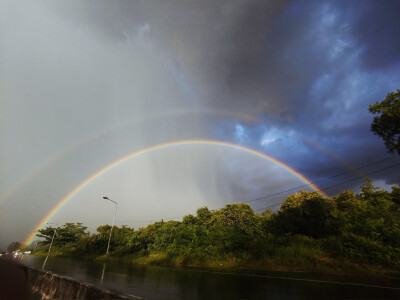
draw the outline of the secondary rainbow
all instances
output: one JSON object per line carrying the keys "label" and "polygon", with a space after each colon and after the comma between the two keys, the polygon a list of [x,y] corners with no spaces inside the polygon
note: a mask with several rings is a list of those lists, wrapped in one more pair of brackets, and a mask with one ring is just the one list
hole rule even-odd
{"label": "secondary rainbow", "polygon": [[329,197],[319,189],[319,187],[314,184],[308,179],[296,170],[280,161],[270,156],[250,148],[226,142],[207,140],[185,140],[183,141],[177,141],[160,144],[137,151],[122,158],[108,165],[92,175],[74,189],[61,200],[37,225],[32,232],[24,242],[24,246],[30,244],[34,239],[36,234],[58,210],[80,191],[93,181],[113,168],[133,158],[155,151],[178,146],[193,145],[209,145],[227,147],[227,148],[240,150],[254,155],[267,160],[276,164],[283,168],[321,194],[326,197]]}
{"label": "secondary rainbow", "polygon": [[[173,111],[166,111],[145,116],[132,120],[124,121],[85,137],[64,149],[52,155],[28,172],[26,174],[0,195],[0,203],[8,199],[11,200],[11,196],[22,187],[22,186],[55,163],[77,150],[84,145],[96,139],[120,129],[140,123],[163,118],[175,117],[201,114],[210,115],[225,116],[238,119],[242,121],[247,122],[270,125],[284,131],[289,132],[287,126],[282,125],[270,117],[267,119],[261,119],[257,117],[240,113],[226,111],[204,110],[175,110]],[[344,160],[336,154],[319,143],[307,137],[302,135],[297,132],[293,131],[295,137],[306,143],[306,144],[327,155],[345,167],[350,170],[356,168]]]}

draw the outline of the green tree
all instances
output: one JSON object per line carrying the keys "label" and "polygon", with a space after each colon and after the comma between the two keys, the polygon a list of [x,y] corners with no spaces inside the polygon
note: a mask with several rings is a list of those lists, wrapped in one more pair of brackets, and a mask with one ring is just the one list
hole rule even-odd
{"label": "green tree", "polygon": [[338,210],[343,211],[345,211],[353,209],[357,207],[361,202],[361,201],[356,195],[354,191],[348,190],[346,190],[341,193],[333,198],[333,200]]}
{"label": "green tree", "polygon": [[174,241],[180,222],[170,220],[172,221],[164,222],[158,222],[159,226],[160,225],[154,233],[154,240],[152,245],[150,245],[149,250],[155,253],[163,252],[167,250],[167,249]]}
{"label": "green tree", "polygon": [[19,249],[20,249],[21,245],[20,242],[13,242],[9,244],[7,248],[7,251],[10,253]]}
{"label": "green tree", "polygon": [[55,239],[54,244],[57,245],[64,245],[68,243],[72,243],[76,242],[81,238],[87,234],[86,229],[88,228],[79,223],[80,222],[76,223],[65,223],[62,227],[57,230],[57,242]]}
{"label": "green tree", "polygon": [[125,225],[121,226],[122,227],[115,226],[112,233],[110,248],[113,253],[112,254],[116,256],[120,256],[130,254],[132,251],[130,244],[130,242],[134,233],[134,229],[129,227]]}
{"label": "green tree", "polygon": [[49,245],[51,242],[54,232],[56,228],[50,226],[39,230],[37,234],[35,235],[43,239],[45,239],[39,242],[41,245]]}
{"label": "green tree", "polygon": [[303,202],[321,196],[316,192],[301,191],[290,195],[286,197],[286,200],[282,203],[281,204],[280,211],[284,211],[288,209],[293,208],[300,207],[303,203]]}
{"label": "green tree", "polygon": [[214,212],[211,221],[211,225],[208,231],[211,243],[217,244],[221,245],[225,253],[231,253],[239,256],[253,247],[253,243],[262,232],[261,227],[260,219],[258,218],[249,204],[241,203],[235,204],[228,204],[224,207]]}
{"label": "green tree", "polygon": [[253,210],[249,204],[243,203],[238,203],[236,204],[228,204],[223,208],[215,212],[213,216],[214,221],[226,227],[234,227],[240,232],[249,236],[253,236],[258,229],[256,224],[257,220]]}
{"label": "green tree", "polygon": [[360,196],[361,198],[365,199],[371,197],[378,188],[373,186],[372,181],[372,179],[368,178],[366,178],[363,184],[360,188],[361,189]]}
{"label": "green tree", "polygon": [[398,186],[392,186],[392,194],[391,192],[392,201],[395,202],[395,203],[400,205],[400,187]]}
{"label": "green tree", "polygon": [[279,234],[284,234],[288,233],[295,234],[300,234],[316,238],[323,238],[337,233],[339,229],[339,222],[337,212],[334,201],[323,197],[316,192],[310,192],[302,191],[289,196],[288,196],[286,201],[282,203],[280,211],[274,218],[274,231]]}
{"label": "green tree", "polygon": [[374,114],[380,114],[379,116],[375,116],[373,121],[371,125],[371,130],[377,135],[381,137],[384,141],[387,149],[391,154],[397,152],[400,156],[400,89],[397,89],[397,92],[388,93],[387,97],[383,100],[374,104],[369,106],[369,111]]}
{"label": "green tree", "polygon": [[[70,243],[74,243],[84,236],[89,235],[86,231],[87,227],[83,226],[82,223],[65,223],[62,227],[58,227],[56,233],[53,243],[54,246],[58,246],[60,247]],[[53,237],[54,232],[56,228],[54,227],[49,227],[39,230],[37,236],[45,239],[40,243],[44,245],[50,244]]]}
{"label": "green tree", "polygon": [[384,263],[398,263],[400,256],[400,211],[397,204],[392,200],[393,195],[386,191],[378,190],[372,186],[372,189],[368,188],[368,193],[364,193],[364,196],[355,209],[346,211],[343,215],[344,221],[339,235],[334,239],[336,245],[330,245],[329,251],[334,250],[336,256],[345,256],[375,263],[379,262]]}
{"label": "green tree", "polygon": [[197,208],[196,214],[198,219],[200,223],[200,224],[207,225],[208,225],[211,219],[213,213],[205,206],[206,207],[202,207],[198,209]]}

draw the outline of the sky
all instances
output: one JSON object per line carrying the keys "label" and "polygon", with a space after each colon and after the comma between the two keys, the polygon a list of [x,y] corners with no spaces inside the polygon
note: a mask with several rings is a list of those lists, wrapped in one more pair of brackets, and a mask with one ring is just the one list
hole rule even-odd
{"label": "sky", "polygon": [[282,166],[254,154],[218,144],[224,142],[249,148],[269,156],[292,168],[319,186],[330,197],[346,189],[358,190],[366,175],[378,186],[387,189],[400,183],[400,156],[387,153],[382,140],[369,130],[373,117],[368,111],[368,105],[384,99],[388,93],[400,88],[400,1],[261,1],[247,0],[193,1],[150,1],[2,0],[0,4],[0,160],[0,247],[5,248],[11,241],[23,241],[43,218],[67,195],[100,170],[130,154],[161,144],[189,140],[211,140],[216,144],[183,144],[147,152],[117,165],[88,183],[46,221],[53,223],[82,222],[92,233],[101,224],[111,224],[115,206],[101,197],[106,196],[118,203],[116,224],[138,228],[156,220],[182,217],[203,206],[215,209],[230,203],[248,201],[269,196],[250,203],[258,213],[268,207],[276,210],[291,192],[313,189]]}

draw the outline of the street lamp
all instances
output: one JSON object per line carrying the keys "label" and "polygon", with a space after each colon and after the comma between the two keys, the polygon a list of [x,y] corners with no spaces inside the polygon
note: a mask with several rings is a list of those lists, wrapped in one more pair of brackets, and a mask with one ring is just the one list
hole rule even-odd
{"label": "street lamp", "polygon": [[108,255],[109,251],[110,244],[112,232],[113,230],[115,220],[117,209],[117,202],[112,200],[105,196],[104,195],[103,199],[110,201],[114,203],[115,203],[116,207],[115,206],[115,211],[113,219],[112,226],[110,233],[109,240],[108,239],[108,244],[106,252],[106,255]]}
{"label": "street lamp", "polygon": [[36,249],[38,245],[38,241],[36,241],[34,251],[32,252],[36,252]]}
{"label": "street lamp", "polygon": [[52,245],[56,234],[56,232],[58,228],[58,224],[56,223],[46,223],[49,224],[53,224],[57,226],[55,227],[51,242],[48,252],[48,255],[46,257],[42,266],[43,271],[44,269],[46,264],[49,256],[49,254],[51,250]]}
{"label": "street lamp", "polygon": [[56,223],[46,223],[49,224],[53,224],[57,225],[57,227],[55,227],[53,235],[50,246],[48,252],[49,254],[55,237],[58,226],[59,225]]}

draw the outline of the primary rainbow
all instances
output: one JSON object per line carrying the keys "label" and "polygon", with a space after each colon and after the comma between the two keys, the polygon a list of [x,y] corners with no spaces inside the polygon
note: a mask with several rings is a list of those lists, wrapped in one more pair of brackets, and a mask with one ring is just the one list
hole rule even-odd
{"label": "primary rainbow", "polygon": [[128,160],[153,151],[164,149],[177,146],[190,145],[209,145],[220,146],[243,151],[267,160],[276,164],[283,168],[293,175],[295,176],[315,190],[322,194],[324,197],[329,197],[319,189],[319,187],[314,184],[308,179],[300,173],[282,162],[270,156],[250,148],[233,144],[227,142],[207,140],[185,140],[183,141],[177,141],[160,144],[137,151],[122,158],[106,166],[88,178],[69,193],[39,222],[32,232],[24,242],[23,245],[25,246],[31,243],[35,237],[37,231],[41,229],[54,214],[67,202],[90,183],[111,169]]}

